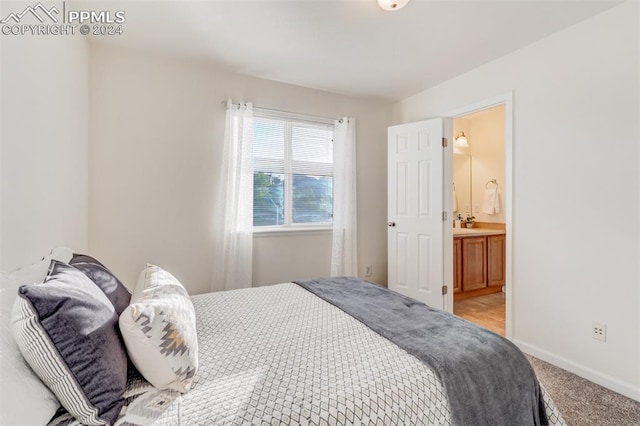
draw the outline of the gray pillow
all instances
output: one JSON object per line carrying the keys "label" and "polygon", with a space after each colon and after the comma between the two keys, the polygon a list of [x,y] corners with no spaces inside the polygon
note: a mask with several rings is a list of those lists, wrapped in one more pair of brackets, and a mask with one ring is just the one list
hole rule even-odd
{"label": "gray pillow", "polygon": [[50,273],[42,284],[20,286],[12,314],[12,328],[18,347],[33,370],[58,398],[61,404],[80,422],[90,425],[112,424],[117,418],[124,403],[122,396],[126,388],[127,376],[127,357],[118,326],[118,317],[113,306],[105,294],[84,274],[74,267],[54,260],[51,264]]}
{"label": "gray pillow", "polygon": [[79,254],[74,254],[69,264],[78,269],[90,278],[106,295],[113,305],[117,314],[120,315],[128,306],[131,298],[131,294],[118,278],[107,268],[100,262],[91,256]]}

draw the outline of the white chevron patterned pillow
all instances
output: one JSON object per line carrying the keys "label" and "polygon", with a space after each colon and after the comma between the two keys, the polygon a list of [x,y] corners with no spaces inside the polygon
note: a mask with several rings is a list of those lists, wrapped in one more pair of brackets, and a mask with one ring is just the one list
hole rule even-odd
{"label": "white chevron patterned pillow", "polygon": [[168,272],[154,265],[148,264],[141,274],[132,296],[130,304],[120,315],[119,322],[121,331],[130,359],[146,380],[158,389],[173,389],[183,393],[189,390],[198,365],[198,345],[197,341],[195,313],[190,297],[179,281]]}

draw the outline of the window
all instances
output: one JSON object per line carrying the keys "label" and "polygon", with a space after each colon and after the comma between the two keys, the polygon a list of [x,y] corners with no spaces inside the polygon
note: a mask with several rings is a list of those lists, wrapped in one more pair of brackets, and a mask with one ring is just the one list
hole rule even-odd
{"label": "window", "polygon": [[295,119],[284,116],[256,113],[254,120],[253,149],[254,202],[253,219],[253,226],[285,226],[309,224],[318,225],[328,225],[332,224],[333,206],[333,138],[334,128],[332,124]]}

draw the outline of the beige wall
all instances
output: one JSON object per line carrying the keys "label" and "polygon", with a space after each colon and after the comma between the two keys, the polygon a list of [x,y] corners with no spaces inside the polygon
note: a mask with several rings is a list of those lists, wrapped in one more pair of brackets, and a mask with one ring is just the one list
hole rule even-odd
{"label": "beige wall", "polygon": [[[440,115],[514,90],[513,171],[513,240],[512,262],[513,280],[509,285],[513,303],[513,332],[515,342],[525,350],[627,395],[640,399],[640,364],[639,197],[640,193],[639,130],[639,7],[638,2],[628,2],[431,89],[405,99],[395,106],[395,123],[409,122]],[[591,338],[592,321],[606,322],[608,335],[606,344]],[[624,220],[619,220],[619,212],[624,212]]]}
{"label": "beige wall", "polygon": [[[473,213],[477,221],[484,222],[505,223],[505,204],[507,192],[505,174],[505,110],[504,105],[479,112],[465,117],[468,124],[468,129],[469,150],[472,157],[472,197]],[[481,212],[488,180],[496,179],[499,185],[500,202],[501,208],[498,214],[488,214]],[[495,186],[489,183],[488,187],[492,188]]]}
{"label": "beige wall", "polygon": [[48,253],[55,245],[65,245],[80,251],[86,250],[88,245],[88,173],[87,165],[88,122],[88,46],[82,36],[73,37],[3,36],[1,54],[1,176],[0,255],[2,271],[8,271],[32,263]]}
{"label": "beige wall", "polygon": [[[330,271],[332,236],[331,231],[312,231],[314,232],[294,233],[290,232],[270,235],[266,234],[256,234],[254,238],[254,253],[253,264],[254,286],[259,286],[275,284],[290,281],[295,277],[295,279],[308,279],[328,276]],[[359,265],[360,270],[364,270],[364,265]],[[308,254],[314,252],[314,257]],[[286,264],[282,262],[286,259]],[[386,277],[383,277],[385,283]]]}
{"label": "beige wall", "polygon": [[[90,178],[90,249],[131,286],[145,262],[154,262],[174,273],[193,294],[209,291],[212,274],[212,220],[214,183],[224,131],[225,108],[220,103],[228,98],[253,101],[256,106],[326,117],[352,116],[357,118],[357,148],[358,224],[360,231],[358,241],[360,275],[366,263],[373,264],[373,281],[386,283],[386,131],[391,115],[391,104],[357,99],[315,90],[223,72],[206,63],[179,57],[159,55],[93,45],[91,49],[90,72],[90,139],[89,156]],[[324,235],[256,237],[254,253],[254,284],[259,285],[329,274],[330,236]]]}

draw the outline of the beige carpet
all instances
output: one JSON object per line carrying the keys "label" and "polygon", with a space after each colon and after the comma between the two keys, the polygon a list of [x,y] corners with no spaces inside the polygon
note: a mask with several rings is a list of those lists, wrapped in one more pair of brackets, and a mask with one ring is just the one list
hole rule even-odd
{"label": "beige carpet", "polygon": [[640,426],[640,402],[632,400],[596,384],[538,359],[527,355],[540,381],[551,396],[569,426]]}

